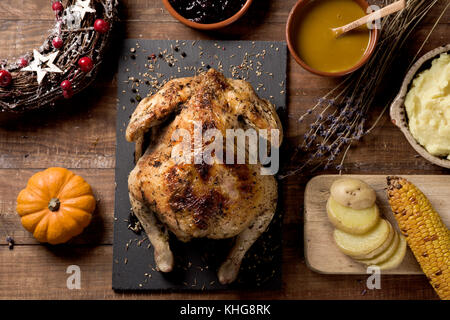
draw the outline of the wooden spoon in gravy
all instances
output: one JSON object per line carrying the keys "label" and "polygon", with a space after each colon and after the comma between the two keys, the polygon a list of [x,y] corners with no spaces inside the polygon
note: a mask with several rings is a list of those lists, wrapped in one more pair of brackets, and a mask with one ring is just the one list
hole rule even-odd
{"label": "wooden spoon in gravy", "polygon": [[405,8],[405,0],[401,0],[393,3],[383,8],[363,17],[348,24],[343,26],[331,29],[336,38],[347,32],[366,24],[370,21],[373,21],[381,18],[401,10]]}

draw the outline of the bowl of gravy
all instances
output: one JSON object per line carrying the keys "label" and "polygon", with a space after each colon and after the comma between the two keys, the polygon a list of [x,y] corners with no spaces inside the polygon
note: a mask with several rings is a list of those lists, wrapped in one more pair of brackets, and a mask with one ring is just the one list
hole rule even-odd
{"label": "bowl of gravy", "polygon": [[290,52],[296,61],[305,69],[317,75],[332,77],[344,76],[358,69],[368,61],[374,50],[379,36],[379,30],[375,28],[370,28],[363,26],[337,37],[333,33],[331,29],[345,25],[366,15],[369,4],[364,0],[299,0],[290,12],[286,29],[286,38]]}

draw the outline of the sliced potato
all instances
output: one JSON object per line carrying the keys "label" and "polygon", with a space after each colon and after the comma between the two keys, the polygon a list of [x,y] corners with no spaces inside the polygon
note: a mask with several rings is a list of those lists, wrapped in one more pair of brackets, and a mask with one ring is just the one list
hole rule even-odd
{"label": "sliced potato", "polygon": [[347,207],[358,210],[364,209],[372,207],[375,203],[376,199],[376,194],[374,190],[368,185],[364,182],[360,180],[352,178],[342,178],[335,181],[330,188],[331,196],[340,204]]}
{"label": "sliced potato", "polygon": [[391,245],[384,251],[378,255],[371,259],[360,259],[362,260],[357,259],[357,261],[367,265],[374,265],[387,261],[395,252],[400,242],[400,238],[399,234],[395,231],[394,241],[392,241]]}
{"label": "sliced potato", "polygon": [[389,233],[388,236],[384,242],[378,247],[374,250],[366,254],[360,255],[350,255],[355,259],[371,259],[383,252],[391,245],[394,240],[395,235],[396,233],[390,222],[387,220],[384,221],[388,224],[389,229]]}
{"label": "sliced potato", "polygon": [[377,264],[377,265],[380,269],[381,270],[388,270],[397,268],[402,262],[406,254],[407,244],[405,237],[403,235],[399,235],[400,239],[400,242],[395,252],[387,261]]}
{"label": "sliced potato", "polygon": [[379,217],[379,210],[377,205],[375,203],[372,207],[365,209],[357,210],[343,206],[335,201],[333,197],[330,197],[327,202],[327,211],[329,219],[334,226],[339,229],[348,233],[353,234],[362,234],[366,233],[374,227],[378,223]]}
{"label": "sliced potato", "polygon": [[341,251],[345,254],[352,256],[363,256],[368,254],[372,252],[383,245],[388,238],[391,233],[390,225],[385,219],[380,219],[379,222],[372,230],[365,234],[361,235],[353,235],[337,229],[334,230],[334,238],[337,245]]}

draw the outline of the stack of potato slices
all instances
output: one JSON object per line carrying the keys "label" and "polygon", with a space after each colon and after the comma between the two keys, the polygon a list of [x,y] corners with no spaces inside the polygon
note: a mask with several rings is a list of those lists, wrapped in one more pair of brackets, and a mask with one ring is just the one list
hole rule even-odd
{"label": "stack of potato slices", "polygon": [[345,254],[359,262],[369,266],[374,265],[378,266],[381,270],[386,270],[393,269],[399,266],[405,257],[407,246],[405,238],[395,230],[389,221],[380,217],[379,209],[376,203],[376,194],[374,190],[364,182],[360,180],[352,178],[342,178],[335,181],[331,187],[331,195],[327,203],[327,212],[329,219],[336,229],[334,231],[334,239],[339,249]]}

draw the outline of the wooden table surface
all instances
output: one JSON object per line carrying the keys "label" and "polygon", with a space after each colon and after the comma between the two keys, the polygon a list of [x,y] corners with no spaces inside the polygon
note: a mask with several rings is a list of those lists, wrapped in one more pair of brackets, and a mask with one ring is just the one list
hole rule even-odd
{"label": "wooden table surface", "polygon": [[[330,299],[438,299],[424,276],[382,276],[380,290],[367,290],[365,285],[367,276],[338,276],[317,274],[309,270],[305,264],[303,252],[303,195],[305,183],[313,176],[322,173],[337,173],[331,169],[325,172],[306,173],[282,180],[284,216],[283,243],[283,278],[282,291],[237,291],[209,293],[115,293],[111,288],[114,191],[116,89],[114,47],[105,62],[106,66],[93,87],[69,101],[58,103],[54,110],[29,116],[0,124],[0,299],[7,299],[105,299]],[[22,227],[15,211],[15,198],[32,174],[49,166],[60,166],[72,169],[83,176],[92,185],[99,202],[94,221],[84,233],[69,245],[54,247],[39,244]],[[285,24],[289,11],[297,0],[256,0],[244,18],[221,32],[209,33],[192,30],[174,20],[164,9],[160,0],[122,0],[122,20],[117,32],[128,38],[169,39],[230,39],[253,40],[284,40]],[[386,174],[450,174],[449,170],[442,169],[417,156],[401,133],[390,122],[385,114],[376,130],[350,151],[345,164],[345,173]],[[53,24],[53,14],[48,0],[0,0],[0,57],[15,57],[40,45]],[[336,80],[326,79],[307,73],[290,58],[288,75],[289,79],[288,116],[285,124],[286,132],[285,143],[291,151],[299,142],[306,127],[295,120],[320,97],[336,84]],[[448,0],[441,0],[408,42],[403,56],[412,58]],[[425,46],[425,51],[450,42],[449,35],[450,12],[447,12]],[[81,269],[81,290],[68,290],[66,286],[68,265],[78,265]],[[14,250],[9,250],[4,240],[6,231],[17,241]],[[399,87],[403,75],[395,73],[389,76],[394,88]],[[382,109],[385,99],[376,99],[382,101],[372,106],[373,116]]]}

